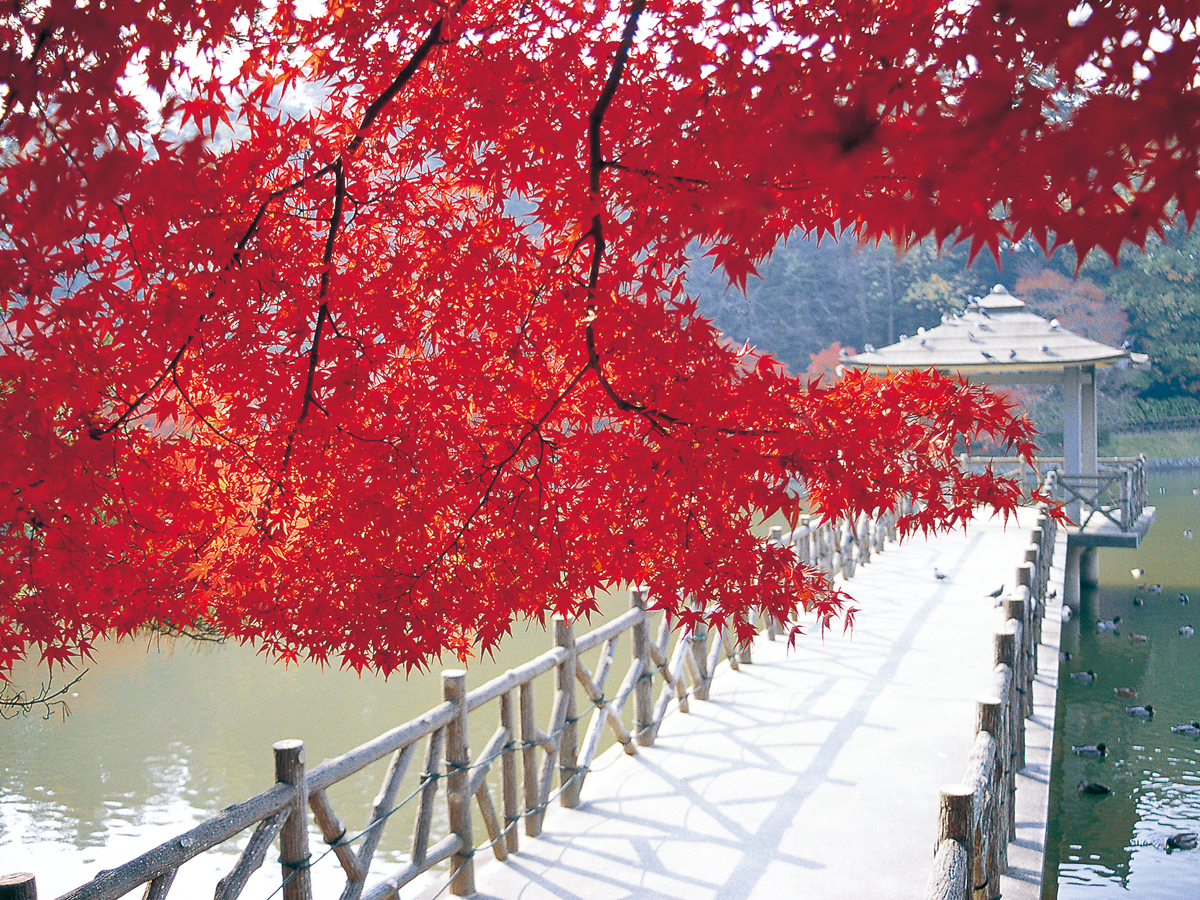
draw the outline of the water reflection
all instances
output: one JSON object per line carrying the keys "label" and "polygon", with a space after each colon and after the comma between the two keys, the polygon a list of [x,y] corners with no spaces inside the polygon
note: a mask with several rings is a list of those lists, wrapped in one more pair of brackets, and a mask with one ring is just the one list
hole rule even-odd
{"label": "water reflection", "polygon": [[[1155,527],[1137,551],[1101,550],[1101,588],[1085,594],[1080,615],[1063,626],[1062,646],[1071,656],[1061,664],[1058,737],[1051,794],[1051,827],[1047,839],[1047,876],[1043,899],[1101,898],[1108,893],[1134,894],[1140,898],[1171,898],[1200,895],[1200,851],[1167,851],[1165,843],[1170,833],[1200,830],[1200,738],[1171,732],[1171,726],[1200,719],[1200,638],[1180,634],[1181,625],[1200,627],[1200,545],[1184,533],[1200,529],[1200,497],[1191,493],[1200,483],[1200,471],[1156,476],[1151,482],[1151,501],[1158,509]],[[1106,742],[1109,755],[1101,759],[1076,756],[1070,746]],[[1081,780],[1102,782],[1113,790],[1108,796],[1082,795],[1076,788]],[[1152,705],[1154,716],[1145,721],[1127,714],[1127,706]],[[1098,676],[1092,685],[1065,677],[1066,673],[1091,670]],[[1097,621],[1122,617],[1115,632],[1097,631]],[[1181,604],[1179,594],[1197,595],[1197,602]],[[1136,697],[1118,695],[1116,689],[1136,691]],[[1151,592],[1146,585],[1161,583],[1161,592]],[[1140,580],[1131,570],[1144,569]]]}

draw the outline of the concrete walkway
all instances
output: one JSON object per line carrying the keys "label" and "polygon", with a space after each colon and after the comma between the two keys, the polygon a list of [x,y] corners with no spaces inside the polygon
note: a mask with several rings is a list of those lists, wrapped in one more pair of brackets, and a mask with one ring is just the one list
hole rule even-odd
{"label": "concrete walkway", "polygon": [[[962,780],[974,735],[975,701],[992,693],[993,634],[1001,627],[1001,613],[987,593],[1012,586],[1035,520],[1027,510],[1018,525],[979,523],[967,531],[886,548],[844,585],[861,609],[852,635],[806,633],[790,653],[784,641],[758,640],[752,665],[718,671],[708,702],[693,701],[690,714],[670,713],[654,746],[628,758],[616,747],[598,759],[585,784],[580,809],[549,809],[541,838],[521,837],[520,851],[503,864],[489,860],[477,868],[477,897],[499,900],[659,900],[765,900],[769,898],[920,898],[926,886],[934,845],[939,787]],[[1052,744],[1059,612],[1053,605],[1046,618],[1036,712],[1030,728],[1027,771],[1018,790],[1021,831],[1010,853],[1011,877],[1001,886],[1004,898],[1039,897],[1049,751]],[[1062,547],[1057,548],[1054,584],[1060,597]],[[948,577],[935,581],[934,566]]]}

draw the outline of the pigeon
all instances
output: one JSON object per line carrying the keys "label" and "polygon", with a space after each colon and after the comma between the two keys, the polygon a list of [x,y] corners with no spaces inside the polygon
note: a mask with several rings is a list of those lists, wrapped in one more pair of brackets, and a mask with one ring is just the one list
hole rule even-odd
{"label": "pigeon", "polygon": [[1191,637],[1194,633],[1194,628],[1189,625],[1184,625],[1179,627],[1178,632],[1181,636],[1186,636]]}
{"label": "pigeon", "polygon": [[1096,673],[1092,670],[1088,670],[1084,672],[1077,672],[1069,674],[1071,678],[1086,684],[1093,683],[1096,679]]}
{"label": "pigeon", "polygon": [[1130,570],[1131,576],[1136,579],[1141,579],[1144,574],[1144,569],[1140,568],[1134,568]]}
{"label": "pigeon", "polygon": [[1147,586],[1147,590],[1152,593],[1162,593],[1162,588],[1161,584],[1155,583]]}
{"label": "pigeon", "polygon": [[1148,704],[1143,706],[1126,707],[1126,712],[1136,718],[1148,719],[1153,717],[1154,713],[1152,705]]}
{"label": "pigeon", "polygon": [[1190,597],[1185,593],[1179,593],[1179,601],[1181,605],[1187,605],[1190,601]]}
{"label": "pigeon", "polygon": [[1171,726],[1171,731],[1175,733],[1182,734],[1188,736],[1200,736],[1200,722],[1194,722],[1190,723],[1186,723],[1174,726]]}
{"label": "pigeon", "polygon": [[1094,745],[1073,746],[1071,749],[1074,753],[1081,756],[1094,757],[1105,757],[1107,753],[1106,743],[1101,742]]}
{"label": "pigeon", "polygon": [[941,572],[935,567],[933,571],[936,580],[944,580],[947,576]]}
{"label": "pigeon", "polygon": [[1115,616],[1110,620],[1101,620],[1096,623],[1096,628],[1097,632],[1101,632],[1116,631],[1121,620],[1121,616]]}
{"label": "pigeon", "polygon": [[1011,349],[1009,353],[1009,359],[1013,359],[1017,356],[1017,352],[1015,349]]}
{"label": "pigeon", "polygon": [[988,594],[989,597],[994,599],[1000,597],[1004,590],[1004,585],[1001,585],[1000,587],[993,591]]}

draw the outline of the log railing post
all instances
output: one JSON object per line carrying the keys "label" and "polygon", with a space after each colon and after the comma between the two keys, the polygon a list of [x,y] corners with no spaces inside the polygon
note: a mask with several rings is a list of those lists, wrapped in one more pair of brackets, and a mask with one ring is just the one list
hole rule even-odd
{"label": "log railing post", "polygon": [[309,867],[310,860],[306,811],[308,802],[308,795],[303,742],[298,740],[284,740],[273,745],[276,782],[294,786],[295,794],[288,817],[279,834],[282,883],[282,895],[285,900],[312,900],[311,877]]}
{"label": "log railing post", "polygon": [[1008,795],[1004,717],[1001,701],[997,698],[985,698],[977,702],[977,733],[988,733],[995,739],[996,756],[991,782],[987,787],[993,798],[987,823],[986,854],[984,861],[987,890],[985,896],[988,900],[999,895],[1001,873],[1007,868],[1008,815],[1006,802]]}
{"label": "log railing post", "polygon": [[32,873],[20,872],[0,876],[0,900],[37,900],[35,877]]}
{"label": "log railing post", "polygon": [[520,817],[520,805],[518,797],[518,787],[515,737],[518,733],[517,720],[514,709],[514,691],[508,690],[499,697],[500,725],[508,731],[509,741],[501,756],[501,766],[505,841],[509,853],[516,853],[519,848],[519,837],[516,823]]}
{"label": "log railing post", "polygon": [[535,720],[535,709],[532,683],[524,680],[519,687],[519,712],[522,753],[522,769],[524,792],[524,829],[527,836],[536,838],[541,831],[539,784],[537,765],[538,730]]}
{"label": "log railing post", "polygon": [[[631,631],[633,664],[640,665],[641,674],[633,695],[634,709],[635,741],[642,746],[651,746],[654,740],[654,706],[652,673],[655,671],[651,655],[648,617],[644,616],[640,621],[635,623]],[[630,607],[646,612],[646,597],[643,591],[634,586],[630,593]]]}
{"label": "log railing post", "polygon": [[468,740],[468,708],[466,700],[466,672],[462,670],[445,670],[442,674],[443,700],[454,704],[455,714],[447,725],[445,754],[447,770],[447,786],[446,791],[449,831],[460,839],[461,846],[450,858],[451,871],[450,892],[457,896],[467,896],[475,892],[473,860],[473,839],[470,800],[468,790],[471,764]]}
{"label": "log railing post", "polygon": [[708,700],[710,676],[707,667],[707,651],[708,629],[706,623],[701,620],[696,623],[687,639],[691,641],[690,648],[697,673],[697,683],[693,693],[696,698],[702,700]]}
{"label": "log railing post", "polygon": [[957,900],[972,900],[974,891],[971,876],[970,861],[974,859],[973,834],[973,808],[974,792],[971,788],[961,785],[950,785],[943,788],[940,794],[938,832],[938,839],[934,848],[935,856],[944,841],[952,841],[961,846],[965,852],[967,863],[959,877],[960,883],[954,885],[947,895]]}
{"label": "log railing post", "polygon": [[581,785],[578,775],[578,734],[576,692],[576,654],[572,623],[566,619],[555,616],[554,621],[556,645],[568,651],[564,661],[556,668],[556,690],[563,694],[566,706],[565,717],[559,741],[559,753],[558,757],[560,793],[560,805],[569,808],[578,807]]}
{"label": "log railing post", "polygon": [[1006,734],[1004,766],[1008,782],[1006,803],[1008,812],[1007,834],[1015,834],[1015,801],[1016,773],[1023,765],[1023,753],[1020,748],[1023,738],[1023,717],[1020,712],[1022,700],[1018,690],[1019,682],[1014,662],[1017,656],[1016,645],[1015,623],[1009,620],[1009,629],[995,636],[995,650],[996,664],[1006,676],[1007,688],[1001,694],[1004,712]]}

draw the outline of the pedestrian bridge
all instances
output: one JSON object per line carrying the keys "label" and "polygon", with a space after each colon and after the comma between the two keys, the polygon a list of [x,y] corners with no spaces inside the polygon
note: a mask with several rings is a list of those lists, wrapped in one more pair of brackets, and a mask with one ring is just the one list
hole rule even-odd
{"label": "pedestrian bridge", "polygon": [[[726,635],[678,637],[643,609],[635,591],[631,611],[585,635],[557,621],[555,649],[469,692],[461,671],[443,675],[445,703],[341,756],[306,769],[300,741],[277,743],[275,786],[63,896],[75,900],[121,897],[142,884],[152,900],[184,891],[185,862],[228,840],[244,843],[237,865],[214,887],[217,898],[238,897],[276,839],[284,900],[337,895],[344,899],[459,895],[500,900],[643,898],[843,898],[869,891],[873,897],[1039,897],[1057,668],[1057,602],[1064,536],[1037,510],[1023,510],[1017,523],[978,522],[965,531],[895,545],[889,523],[861,522],[850,528],[805,528],[784,537],[811,563],[854,578],[844,585],[860,609],[853,632],[803,633],[792,647],[766,633],[739,653]],[[371,765],[381,766],[382,787],[371,811],[334,810],[326,790],[338,781]],[[373,857],[393,813],[407,802],[417,807],[408,864],[391,870]],[[496,729],[472,751],[467,736],[485,719]],[[328,894],[315,876],[321,868],[340,871],[338,887]],[[547,716],[535,704],[535,685],[545,685],[553,700]],[[605,731],[617,737],[610,750],[598,752]]]}

